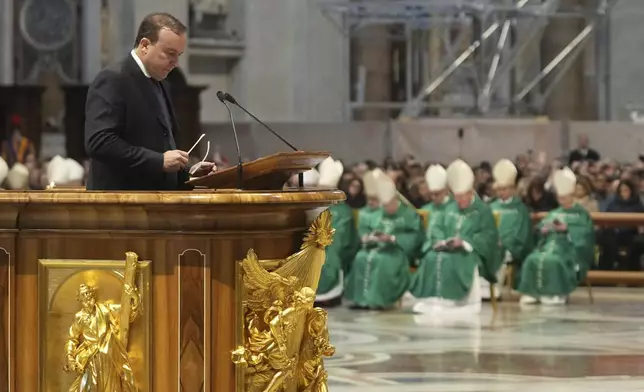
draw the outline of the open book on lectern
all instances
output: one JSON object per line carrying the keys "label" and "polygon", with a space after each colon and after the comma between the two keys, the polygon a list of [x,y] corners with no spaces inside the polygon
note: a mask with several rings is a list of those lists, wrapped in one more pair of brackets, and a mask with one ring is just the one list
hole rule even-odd
{"label": "open book on lectern", "polygon": [[[294,175],[310,170],[331,155],[327,152],[294,151],[277,153],[248,162],[242,164],[242,190],[261,190],[274,191],[283,189],[284,184]],[[196,187],[215,189],[237,189],[239,169],[237,165],[211,173],[202,177],[190,179],[187,183]]]}

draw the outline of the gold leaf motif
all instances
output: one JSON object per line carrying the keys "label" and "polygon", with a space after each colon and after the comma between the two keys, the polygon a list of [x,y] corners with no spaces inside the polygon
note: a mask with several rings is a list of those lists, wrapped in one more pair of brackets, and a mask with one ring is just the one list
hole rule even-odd
{"label": "gold leaf motif", "polygon": [[244,319],[244,343],[232,352],[232,362],[244,368],[244,390],[250,392],[273,392],[284,391],[327,392],[327,374],[324,369],[323,358],[334,354],[335,348],[330,344],[327,326],[327,313],[322,309],[313,307],[317,286],[325,256],[325,247],[332,243],[334,231],[331,227],[331,213],[327,209],[314,220],[305,237],[300,251],[284,260],[283,265],[273,272],[266,272],[254,251],[250,249],[241,264],[243,272],[243,296],[242,307]]}

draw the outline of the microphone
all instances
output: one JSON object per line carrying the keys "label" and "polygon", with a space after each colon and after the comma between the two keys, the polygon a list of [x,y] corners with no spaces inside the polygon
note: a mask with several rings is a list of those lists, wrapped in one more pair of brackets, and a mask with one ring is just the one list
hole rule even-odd
{"label": "microphone", "polygon": [[[240,104],[237,101],[230,93],[223,94],[223,99],[235,105],[269,131],[275,136],[288,146],[294,151],[299,151],[298,149],[285,139],[281,135],[266,124],[246,109]],[[299,187],[303,188],[303,184],[304,180],[303,173],[298,173],[298,179]]]}
{"label": "microphone", "polygon": [[225,105],[228,110],[233,132],[237,153],[238,161],[237,168],[237,187],[240,191],[242,189],[243,177],[243,171],[242,158],[239,145],[238,136],[232,112],[229,106],[226,102],[225,95],[221,90],[216,93],[217,98]]}

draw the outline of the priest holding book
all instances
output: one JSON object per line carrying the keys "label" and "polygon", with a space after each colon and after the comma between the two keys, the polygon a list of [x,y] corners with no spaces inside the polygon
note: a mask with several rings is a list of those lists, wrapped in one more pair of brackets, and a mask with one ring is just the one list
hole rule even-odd
{"label": "priest holding book", "polygon": [[413,294],[421,299],[412,307],[415,313],[431,313],[444,312],[470,314],[477,314],[481,311],[480,277],[493,281],[495,277],[498,249],[498,233],[491,210],[474,192],[474,174],[470,166],[458,159],[447,168],[447,181],[455,202],[449,205],[433,229],[432,237],[426,240],[415,285]]}

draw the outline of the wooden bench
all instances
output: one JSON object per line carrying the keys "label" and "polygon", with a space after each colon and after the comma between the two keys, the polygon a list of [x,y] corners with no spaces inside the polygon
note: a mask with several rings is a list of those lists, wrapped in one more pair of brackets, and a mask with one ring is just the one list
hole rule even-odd
{"label": "wooden bench", "polygon": [[602,271],[592,270],[588,272],[587,279],[591,284],[608,284],[615,285],[622,284],[632,286],[644,286],[644,272],[626,271]]}

